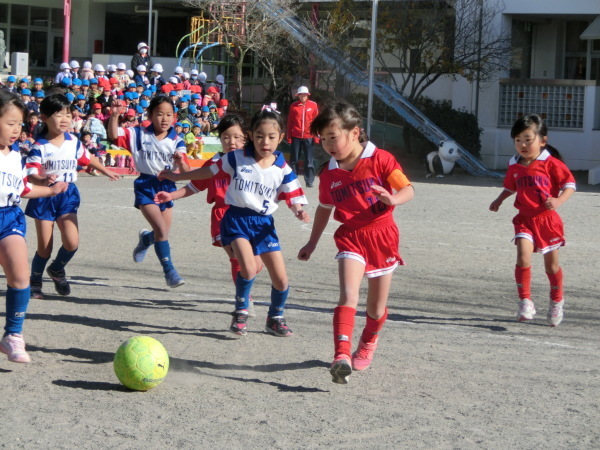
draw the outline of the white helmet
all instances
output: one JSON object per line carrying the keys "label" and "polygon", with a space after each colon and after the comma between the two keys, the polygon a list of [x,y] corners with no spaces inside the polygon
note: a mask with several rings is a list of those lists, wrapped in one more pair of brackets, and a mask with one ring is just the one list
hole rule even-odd
{"label": "white helmet", "polygon": [[132,70],[127,70],[126,73],[129,77],[129,78],[133,78],[134,76],[134,74]]}
{"label": "white helmet", "polygon": [[62,64],[61,62],[60,69],[62,70],[66,69],[70,69],[70,67],[69,63],[65,62],[63,62]]}
{"label": "white helmet", "polygon": [[161,64],[157,63],[155,63],[151,70],[158,73],[162,73],[163,72],[163,68]]}
{"label": "white helmet", "polygon": [[179,66],[177,66],[174,71],[174,73],[179,74],[183,73],[183,68]]}
{"label": "white helmet", "polygon": [[70,62],[70,67],[74,69],[76,68],[80,68],[80,63],[79,65],[78,61],[74,60]]}
{"label": "white helmet", "polygon": [[297,91],[296,95],[305,94],[310,95],[308,88],[305,86],[300,86]]}
{"label": "white helmet", "polygon": [[207,78],[207,74],[204,72],[200,72],[199,74],[199,78],[201,82],[205,82]]}
{"label": "white helmet", "polygon": [[96,64],[94,68],[95,71],[98,72],[104,72],[105,70],[104,66],[100,64]]}
{"label": "white helmet", "polygon": [[89,61],[85,61],[83,65],[83,68],[87,69],[91,69],[92,67],[92,63]]}
{"label": "white helmet", "polygon": [[147,71],[147,67],[145,65],[141,64],[136,67],[136,70],[139,72],[143,71],[145,72]]}
{"label": "white helmet", "polygon": [[111,72],[115,72],[116,70],[116,65],[110,64],[111,65],[107,65],[107,71]]}
{"label": "white helmet", "polygon": [[127,68],[126,64],[123,62],[119,62],[117,65],[117,69],[120,70],[126,70]]}
{"label": "white helmet", "polygon": [[170,83],[176,84],[178,81],[179,80],[175,77],[170,77],[169,80]]}
{"label": "white helmet", "polygon": [[190,78],[190,74],[186,72],[183,72],[182,75],[184,78],[188,79]]}
{"label": "white helmet", "polygon": [[216,81],[221,84],[224,84],[225,82],[224,76],[222,74],[218,74],[216,77]]}
{"label": "white helmet", "polygon": [[198,73],[199,73],[197,69],[192,69],[191,71],[191,75],[198,75]]}
{"label": "white helmet", "polygon": [[148,48],[148,45],[146,43],[142,42],[140,42],[137,47],[138,51],[143,48]]}

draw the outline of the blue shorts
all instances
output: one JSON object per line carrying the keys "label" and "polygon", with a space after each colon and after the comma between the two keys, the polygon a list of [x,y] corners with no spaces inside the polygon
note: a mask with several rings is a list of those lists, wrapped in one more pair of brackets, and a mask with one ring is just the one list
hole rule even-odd
{"label": "blue shorts", "polygon": [[[161,191],[169,192],[173,192],[177,189],[176,185],[173,181],[167,180],[159,181],[157,177],[153,175],[141,174],[134,182],[134,189],[135,199],[134,206],[139,209],[140,205],[145,205],[149,204],[156,205],[154,198],[157,193]],[[173,200],[168,202],[159,204],[158,205],[161,211],[174,206]]]}
{"label": "blue shorts", "polygon": [[26,231],[26,222],[25,215],[19,206],[10,206],[6,207],[0,208],[0,240],[11,235],[17,235],[25,237]]}
{"label": "blue shorts", "polygon": [[72,213],[76,214],[80,205],[80,195],[77,187],[74,183],[69,183],[67,190],[52,197],[33,198],[29,200],[25,209],[25,214],[30,217],[42,220],[55,221],[61,216]]}
{"label": "blue shorts", "polygon": [[274,225],[274,218],[270,215],[262,215],[250,209],[230,206],[223,218],[221,222],[221,242],[223,246],[230,245],[235,239],[242,238],[249,241],[253,249],[254,254],[257,255],[281,250],[277,234]]}

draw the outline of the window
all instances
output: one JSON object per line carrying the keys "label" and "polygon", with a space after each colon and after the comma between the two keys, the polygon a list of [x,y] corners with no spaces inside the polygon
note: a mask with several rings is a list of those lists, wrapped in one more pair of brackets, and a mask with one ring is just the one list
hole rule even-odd
{"label": "window", "polygon": [[12,5],[11,16],[11,25],[17,25],[26,26],[30,23],[28,21],[29,11],[29,7],[21,5]]}
{"label": "window", "polygon": [[29,59],[29,63],[31,67],[46,67],[47,41],[47,33],[38,31],[31,31],[30,34]]}
{"label": "window", "polygon": [[27,29],[12,29],[10,33],[10,52],[28,52],[27,37]]}

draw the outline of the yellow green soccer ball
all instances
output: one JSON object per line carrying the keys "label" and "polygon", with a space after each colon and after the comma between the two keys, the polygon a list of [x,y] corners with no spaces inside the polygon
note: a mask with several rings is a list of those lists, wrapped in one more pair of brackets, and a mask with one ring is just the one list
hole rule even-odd
{"label": "yellow green soccer ball", "polygon": [[168,353],[160,342],[152,337],[144,336],[136,336],[126,340],[121,344],[116,353],[114,359],[114,370],[117,377],[122,384],[133,390],[146,391],[160,384],[166,376],[169,368],[169,360]]}

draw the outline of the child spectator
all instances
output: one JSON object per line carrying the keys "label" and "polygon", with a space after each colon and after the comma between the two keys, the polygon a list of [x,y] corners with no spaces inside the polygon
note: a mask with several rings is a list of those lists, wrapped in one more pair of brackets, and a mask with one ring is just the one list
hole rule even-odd
{"label": "child spectator", "polygon": [[101,110],[101,105],[97,104],[98,105],[94,105],[94,109],[90,112],[86,121],[83,127],[82,131],[86,131],[91,133],[93,141],[99,144],[102,140],[106,140],[107,136],[107,132],[103,122],[96,117],[97,114],[100,114]]}
{"label": "child spectator", "polygon": [[88,61],[85,61],[81,70],[80,78],[83,80],[90,80],[95,77],[94,76],[94,72],[92,69],[92,63]]}

